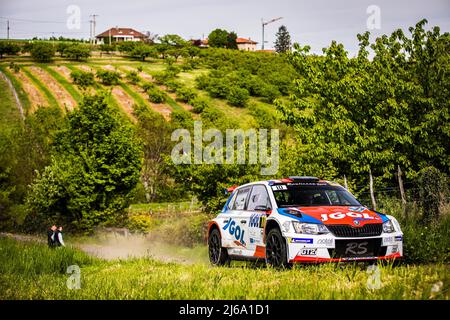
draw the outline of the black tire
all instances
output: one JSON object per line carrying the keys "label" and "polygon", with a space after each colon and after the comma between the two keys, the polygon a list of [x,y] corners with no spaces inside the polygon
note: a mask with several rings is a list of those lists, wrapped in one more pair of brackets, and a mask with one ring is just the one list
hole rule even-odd
{"label": "black tire", "polygon": [[221,266],[229,263],[230,261],[227,250],[221,246],[221,238],[219,230],[215,228],[210,232],[208,239],[208,249],[209,259],[212,265]]}
{"label": "black tire", "polygon": [[287,260],[287,252],[286,241],[284,237],[282,236],[281,231],[277,228],[273,228],[268,234],[266,240],[266,263],[271,266],[277,268],[290,268],[291,264]]}

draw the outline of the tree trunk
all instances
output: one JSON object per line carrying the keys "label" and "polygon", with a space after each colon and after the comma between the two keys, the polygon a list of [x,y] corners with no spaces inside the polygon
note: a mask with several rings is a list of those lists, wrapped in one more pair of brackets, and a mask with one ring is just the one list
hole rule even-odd
{"label": "tree trunk", "polygon": [[374,193],[373,182],[373,177],[371,171],[371,169],[369,169],[369,177],[370,181],[369,183],[371,200],[372,204],[372,209],[375,210],[376,210],[376,202]]}

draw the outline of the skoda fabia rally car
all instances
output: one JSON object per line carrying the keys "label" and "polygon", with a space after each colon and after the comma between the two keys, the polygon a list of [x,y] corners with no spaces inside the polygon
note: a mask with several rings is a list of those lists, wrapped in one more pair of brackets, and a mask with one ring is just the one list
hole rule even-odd
{"label": "skoda fabia rally car", "polygon": [[403,234],[397,221],[394,217],[371,210],[360,204],[351,193],[337,183],[320,180],[314,177],[290,177],[285,179],[256,182],[228,189],[232,192],[220,214],[208,224],[208,247],[210,262],[215,265],[223,265],[232,260],[252,260],[265,259],[268,264],[277,267],[288,266],[293,263],[307,263],[364,260],[383,260],[400,258],[403,254]]}

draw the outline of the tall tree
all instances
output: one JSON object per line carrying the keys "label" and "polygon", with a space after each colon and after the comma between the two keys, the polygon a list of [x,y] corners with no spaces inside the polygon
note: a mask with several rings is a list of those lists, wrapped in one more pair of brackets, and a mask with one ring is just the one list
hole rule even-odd
{"label": "tall tree", "polygon": [[275,48],[278,53],[283,53],[287,52],[291,50],[291,38],[286,26],[282,25],[283,26],[280,26],[276,35]]}
{"label": "tall tree", "polygon": [[208,36],[208,42],[209,46],[214,47],[222,48],[226,48],[228,43],[228,33],[226,30],[220,29],[214,29]]}
{"label": "tall tree", "polygon": [[227,36],[227,43],[226,47],[229,49],[238,49],[237,42],[237,34],[234,32],[229,32]]}
{"label": "tall tree", "polygon": [[86,96],[78,108],[68,115],[68,126],[57,134],[55,145],[55,154],[51,162],[34,182],[28,195],[27,203],[30,209],[30,216],[39,221],[44,221],[48,219],[70,222],[75,226],[82,229],[89,229],[103,222],[113,221],[119,217],[128,203],[133,189],[138,181],[142,162],[142,152],[131,127],[107,104],[107,96],[103,95]]}
{"label": "tall tree", "polygon": [[[295,46],[296,51],[288,56],[301,76],[296,82],[297,87],[290,104],[278,103],[283,119],[297,130],[299,141],[297,155],[292,161],[297,161],[299,166],[308,170],[310,174],[323,173],[325,169],[332,175],[350,174],[365,180],[370,169],[380,179],[393,179],[398,163],[410,177],[423,167],[430,164],[448,173],[449,165],[449,108],[448,73],[450,63],[449,54],[450,50],[449,33],[440,34],[438,28],[426,32],[422,29],[426,21],[420,21],[415,28],[410,28],[411,37],[406,37],[400,29],[389,36],[383,35],[370,45],[368,33],[359,36],[360,50],[356,57],[349,57],[343,46],[333,41],[329,48],[325,48],[323,56],[310,55],[308,47]],[[369,59],[368,45],[374,52],[373,58]]]}

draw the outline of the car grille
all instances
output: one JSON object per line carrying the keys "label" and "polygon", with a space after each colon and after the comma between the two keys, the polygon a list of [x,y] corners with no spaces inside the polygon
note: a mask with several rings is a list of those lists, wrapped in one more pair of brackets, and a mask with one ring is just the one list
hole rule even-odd
{"label": "car grille", "polygon": [[356,258],[373,257],[377,257],[386,255],[386,251],[387,247],[381,245],[381,238],[377,238],[373,239],[366,239],[344,240],[335,240],[335,249],[328,249],[331,258]]}
{"label": "car grille", "polygon": [[347,225],[327,225],[327,227],[334,236],[338,237],[364,237],[377,236],[381,235],[382,231],[382,224],[367,224],[361,227],[354,227]]}

